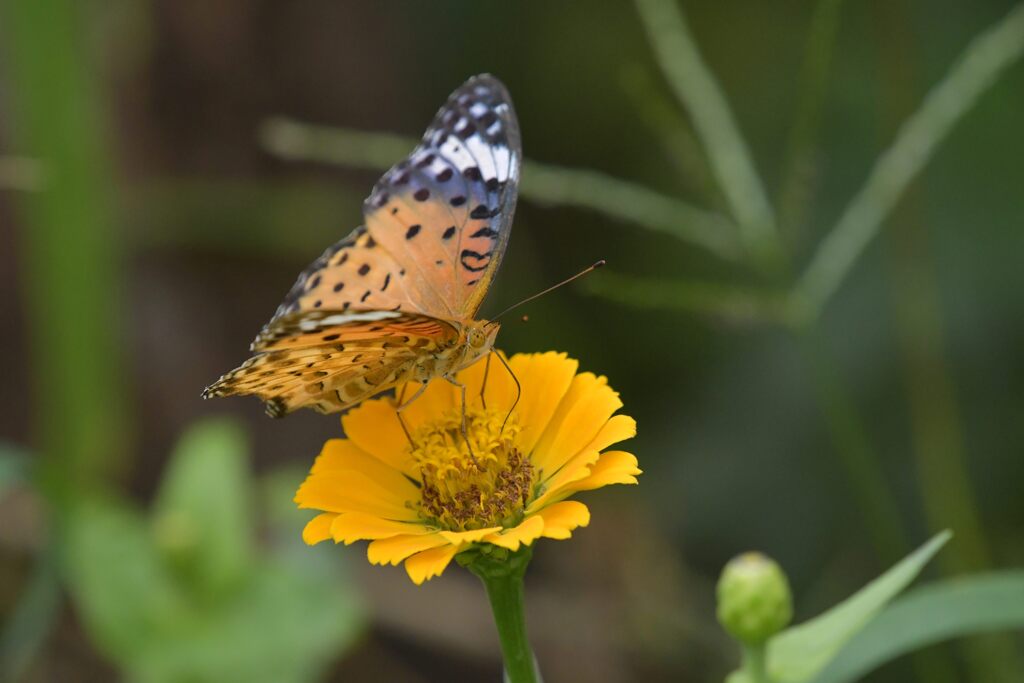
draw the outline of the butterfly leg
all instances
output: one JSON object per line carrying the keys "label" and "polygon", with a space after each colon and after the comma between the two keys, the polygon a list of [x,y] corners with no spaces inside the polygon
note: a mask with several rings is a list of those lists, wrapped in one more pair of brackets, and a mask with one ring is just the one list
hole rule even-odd
{"label": "butterfly leg", "polygon": [[481,385],[480,396],[482,407],[486,410],[487,408],[485,396],[485,391],[489,374],[489,370],[491,355],[494,353],[493,348],[489,350],[485,363],[485,370],[482,383]]}
{"label": "butterfly leg", "polygon": [[461,433],[466,444],[470,457],[478,469],[482,469],[480,463],[476,457],[468,436],[466,406],[466,386],[449,376],[445,376],[446,381],[459,388],[461,393],[462,410]]}
{"label": "butterfly leg", "polygon": [[502,428],[501,433],[503,433],[507,421],[518,404],[520,400],[522,391],[521,389],[521,385],[517,377],[500,353],[496,353],[492,350],[492,354],[496,355],[498,359],[511,377],[516,387],[516,397],[502,424]]}
{"label": "butterfly leg", "polygon": [[398,400],[399,405],[396,409],[396,416],[410,444],[411,449],[417,447],[412,438],[409,430],[402,417],[402,412],[410,405],[422,395],[428,386],[428,382],[424,382],[408,401],[402,402],[402,398],[405,392],[405,387],[404,385]]}

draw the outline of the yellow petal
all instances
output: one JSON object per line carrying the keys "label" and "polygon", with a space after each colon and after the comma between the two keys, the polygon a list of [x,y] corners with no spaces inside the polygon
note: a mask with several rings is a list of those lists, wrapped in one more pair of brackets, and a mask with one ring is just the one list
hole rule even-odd
{"label": "yellow petal", "polygon": [[599,460],[600,455],[597,451],[585,450],[574,457],[553,476],[543,481],[543,493],[531,502],[526,509],[526,513],[530,514],[546,506],[552,502],[567,497],[566,491],[577,481],[585,479],[590,476],[590,467]]}
{"label": "yellow petal", "polygon": [[409,382],[403,390],[400,386],[396,391],[395,406],[399,397],[407,406],[402,413],[402,417],[411,434],[427,421],[434,419],[458,405],[457,390],[451,383],[441,378],[435,378],[429,382],[426,390],[414,400],[411,400],[422,384],[416,382]]}
{"label": "yellow petal", "polygon": [[501,530],[501,526],[497,526],[482,529],[458,532],[444,531],[438,533],[450,543],[458,545],[475,542],[492,533]]}
{"label": "yellow petal", "polygon": [[347,545],[359,540],[374,540],[403,535],[424,535],[436,531],[419,523],[394,521],[363,513],[344,513],[336,517],[330,527],[330,536],[337,542],[343,542]]}
{"label": "yellow petal", "polygon": [[620,451],[610,451],[601,455],[599,460],[591,466],[584,477],[577,476],[567,481],[563,481],[560,486],[549,488],[526,509],[529,514],[555,502],[567,498],[577,492],[595,489],[614,484],[638,484],[636,476],[643,472],[637,466],[637,459],[631,454]]}
{"label": "yellow petal", "polygon": [[459,550],[458,546],[447,545],[420,552],[408,558],[405,563],[406,570],[410,578],[416,585],[420,585],[425,581],[441,574]]}
{"label": "yellow petal", "polygon": [[563,489],[564,493],[569,494],[580,491],[597,489],[612,484],[638,484],[636,477],[643,473],[638,467],[638,462],[635,456],[629,453],[621,451],[610,451],[601,455],[600,459],[591,467],[589,476],[574,482]]}
{"label": "yellow petal", "polygon": [[577,501],[561,501],[541,510],[537,515],[544,519],[543,537],[562,540],[569,538],[575,528],[588,526],[590,519],[589,509],[583,504]]}
{"label": "yellow petal", "polygon": [[[517,393],[514,380],[499,358],[489,355],[482,358],[469,367],[460,371],[457,375],[457,380],[467,387],[467,402],[471,405],[480,405],[481,388],[486,384],[484,392],[484,398],[488,407],[500,409],[506,411],[510,410]],[[509,363],[508,357],[502,352],[495,349],[494,354],[500,354],[502,359]],[[457,400],[461,401],[461,394]]]}
{"label": "yellow petal", "polygon": [[409,441],[401,427],[391,399],[376,399],[364,402],[343,416],[342,423],[345,433],[356,446],[393,468],[414,478],[418,477],[418,472],[410,455]]}
{"label": "yellow petal", "polygon": [[368,560],[373,564],[389,564],[396,565],[412,555],[422,551],[441,546],[449,545],[448,541],[436,533],[422,535],[405,535],[376,540],[370,543],[367,550]]}
{"label": "yellow petal", "polygon": [[303,541],[309,545],[314,545],[331,537],[330,530],[331,524],[338,515],[331,513],[321,513],[308,522],[304,528],[302,534]]}
{"label": "yellow petal", "polygon": [[521,545],[529,545],[542,534],[545,524],[542,518],[538,516],[530,516],[514,528],[488,535],[482,541],[495,545],[506,548],[514,552],[518,550]]}
{"label": "yellow petal", "polygon": [[605,424],[594,439],[586,446],[587,450],[602,451],[611,445],[636,436],[636,422],[632,417],[625,415],[613,415]]}
{"label": "yellow petal", "polygon": [[325,443],[311,470],[311,474],[315,474],[344,471],[353,471],[360,472],[386,489],[392,490],[405,500],[419,498],[419,492],[415,485],[403,474],[389,465],[382,462],[377,458],[365,452],[348,439],[331,439]]}
{"label": "yellow petal", "polygon": [[362,512],[390,519],[413,521],[418,519],[416,513],[405,504],[405,499],[396,492],[385,489],[361,473],[350,471],[345,472],[327,472],[310,475],[297,491],[295,501],[300,508],[311,508],[329,512]]}
{"label": "yellow petal", "polygon": [[519,449],[524,453],[532,453],[560,403],[568,392],[578,369],[578,361],[569,358],[563,353],[548,352],[543,354],[515,355],[509,363],[522,386],[522,396],[516,409],[522,429],[518,439]]}
{"label": "yellow petal", "polygon": [[555,473],[566,462],[578,453],[597,436],[614,412],[621,407],[622,403],[617,394],[609,387],[604,377],[597,377],[590,373],[583,373],[575,377],[568,391],[559,404],[531,456],[534,465],[548,477]]}

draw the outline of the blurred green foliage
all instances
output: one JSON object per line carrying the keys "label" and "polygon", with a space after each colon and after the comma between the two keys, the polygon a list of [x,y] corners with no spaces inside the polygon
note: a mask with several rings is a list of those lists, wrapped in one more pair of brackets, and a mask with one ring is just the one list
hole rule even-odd
{"label": "blurred green foliage", "polygon": [[[1010,1],[727,3],[419,3],[228,2],[216,4],[0,0],[0,355],[11,360],[0,392],[4,442],[32,444],[31,456],[0,457],[0,499],[5,517],[0,677],[105,679],[108,662],[139,680],[305,680],[352,654],[355,676],[473,678],[473,633],[442,637],[438,618],[471,624],[473,605],[450,576],[377,618],[362,648],[352,644],[366,622],[338,548],[304,548],[291,496],[309,460],[338,423],[307,415],[269,424],[249,402],[199,406],[198,389],[234,362],[301,267],[355,225],[373,172],[396,161],[448,91],[472,72],[493,71],[510,85],[522,123],[527,156],[514,240],[488,308],[496,310],[603,256],[613,264],[581,286],[531,304],[531,325],[505,325],[500,345],[511,350],[565,349],[611,380],[641,424],[635,449],[650,475],[637,499],[598,496],[594,524],[560,555],[537,553],[535,585],[542,603],[540,659],[586,667],[590,680],[719,680],[733,665],[708,603],[715,570],[742,547],[769,549],[790,572],[799,611],[819,612],[910,549],[907,541],[950,526],[958,534],[938,563],[944,575],[1024,563],[1021,508],[1024,310],[1019,296],[1022,79],[1024,7]],[[818,675],[820,681],[848,681],[901,654],[956,636],[1015,628],[1017,635],[938,650],[884,668],[870,680],[1017,680],[1020,670],[1020,576],[1005,571],[937,581],[881,610]],[[853,601],[873,613],[909,580],[905,567]],[[237,412],[252,438],[253,477],[239,424],[196,420],[216,410]],[[864,621],[863,609],[835,621],[830,653]],[[622,637],[620,623],[663,625],[655,643]],[[395,589],[381,569],[380,602]],[[576,595],[598,613],[568,609]],[[615,603],[640,587],[654,596]],[[193,422],[166,466],[170,443]]]}
{"label": "blurred green foliage", "polygon": [[[328,572],[316,556],[298,561],[285,549],[258,552],[255,546],[257,523],[244,439],[238,425],[220,420],[197,424],[183,436],[171,460],[151,514],[145,515],[122,502],[99,499],[80,501],[72,516],[67,549],[68,586],[93,639],[134,680],[151,682],[247,680],[271,683],[314,680],[334,658],[354,641],[364,620],[355,592],[345,580],[342,565],[332,561]],[[297,521],[294,515],[287,519],[292,532]]]}
{"label": "blurred green foliage", "polygon": [[1024,573],[1018,570],[982,574],[934,583],[918,589],[887,607],[864,630],[857,634],[816,679],[814,683],[836,683],[858,680],[886,662],[906,653],[952,638],[1000,630],[1019,630],[1024,628]]}
{"label": "blurred green foliage", "polygon": [[910,583],[950,538],[948,531],[937,536],[855,594],[838,605],[811,620],[792,627],[772,638],[767,647],[767,667],[773,679],[783,682],[811,681],[841,651],[842,647]]}

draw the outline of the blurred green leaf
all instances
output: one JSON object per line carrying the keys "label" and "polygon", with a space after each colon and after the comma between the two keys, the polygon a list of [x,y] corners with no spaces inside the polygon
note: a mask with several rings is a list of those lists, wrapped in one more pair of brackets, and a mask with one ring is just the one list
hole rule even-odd
{"label": "blurred green leaf", "polygon": [[199,423],[188,430],[178,443],[162,482],[154,508],[154,532],[157,545],[173,559],[175,565],[199,591],[215,596],[241,580],[251,562],[253,539],[252,505],[250,500],[245,437],[240,427],[233,422],[218,419]]}
{"label": "blurred green leaf", "polygon": [[150,528],[143,517],[126,506],[107,500],[80,501],[69,520],[65,560],[69,587],[87,629],[110,656],[120,662],[131,661],[151,641],[160,637],[170,624],[184,620],[190,609],[187,597],[168,570],[150,535]]}
{"label": "blurred green leaf", "polygon": [[[272,544],[269,552],[259,552],[254,543],[255,517],[250,505],[253,482],[245,467],[245,449],[241,431],[228,421],[208,421],[188,430],[175,452],[150,520],[124,505],[98,500],[80,504],[71,517],[67,556],[68,584],[84,623],[101,650],[121,666],[130,680],[157,683],[245,681],[273,683],[312,680],[360,634],[364,620],[359,602],[345,577],[336,547],[307,548],[305,557]],[[272,488],[290,503],[295,483]],[[301,520],[296,520],[290,538],[301,544]]]}
{"label": "blurred green leaf", "polygon": [[768,668],[773,680],[783,683],[808,681],[822,670],[857,633],[862,629],[900,592],[916,577],[927,563],[950,538],[952,534],[947,531],[936,535],[931,540],[845,601],[817,617],[785,631],[768,642]]}
{"label": "blurred green leaf", "polygon": [[1024,629],[1024,571],[1007,571],[942,582],[918,589],[890,605],[847,645],[831,664],[815,679],[813,683],[844,683],[857,680],[879,666],[906,653],[955,637],[1007,629]]}
{"label": "blurred green leaf", "polygon": [[240,680],[248,682],[283,683],[314,680],[328,662],[346,650],[360,632],[363,621],[361,611],[352,597],[336,580],[311,577],[278,562],[272,562],[253,574],[248,585],[221,609],[208,613],[190,615],[189,619],[180,621],[158,638],[148,639],[139,653],[135,667],[139,680],[152,682],[205,681],[212,683]]}

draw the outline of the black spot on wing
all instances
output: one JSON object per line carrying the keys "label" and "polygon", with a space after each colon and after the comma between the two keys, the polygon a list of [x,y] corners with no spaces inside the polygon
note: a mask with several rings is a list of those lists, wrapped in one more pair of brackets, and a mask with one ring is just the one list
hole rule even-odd
{"label": "black spot on wing", "polygon": [[[293,285],[276,311],[271,321],[281,316],[299,310],[299,300],[305,295],[307,291],[316,288],[321,282],[321,272],[331,264],[337,266],[342,265],[348,260],[349,251],[366,232],[365,226],[359,226],[348,235],[326,249],[323,253],[301,272]],[[340,291],[340,287],[335,284],[335,291]]]}
{"label": "black spot on wing", "polygon": [[460,255],[460,263],[467,271],[474,272],[479,272],[485,270],[490,262],[491,256],[491,252],[481,253],[468,249],[464,249]]}
{"label": "black spot on wing", "polygon": [[492,238],[497,237],[499,233],[488,226],[484,226],[476,231],[469,236],[472,238]]}
{"label": "black spot on wing", "polygon": [[473,209],[470,213],[470,218],[475,219],[484,219],[493,217],[500,212],[500,208],[491,209],[487,206],[483,204],[480,204]]}

